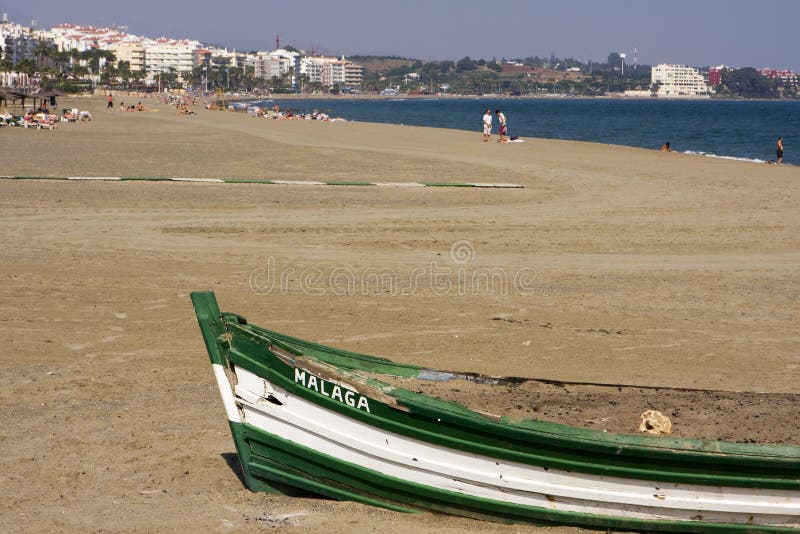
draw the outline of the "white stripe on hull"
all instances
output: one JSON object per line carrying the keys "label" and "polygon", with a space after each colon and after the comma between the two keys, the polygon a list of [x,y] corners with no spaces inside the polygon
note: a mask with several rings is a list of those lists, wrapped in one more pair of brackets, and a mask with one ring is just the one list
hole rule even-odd
{"label": "white stripe on hull", "polygon": [[213,369],[218,387],[220,392],[228,420],[237,423],[241,423],[241,419],[238,408],[236,404],[230,383],[226,375],[224,367],[219,364],[212,364]]}
{"label": "white stripe on hull", "polygon": [[[244,422],[267,432],[344,461],[394,477],[423,485],[486,499],[554,510],[632,518],[695,521],[701,515],[703,522],[747,523],[797,526],[800,513],[800,493],[792,491],[718,487],[657,482],[600,476],[531,466],[445,448],[372,427],[316,405],[272,386],[254,374],[236,367],[238,400],[243,407]],[[263,400],[270,393],[284,404],[279,405]]]}

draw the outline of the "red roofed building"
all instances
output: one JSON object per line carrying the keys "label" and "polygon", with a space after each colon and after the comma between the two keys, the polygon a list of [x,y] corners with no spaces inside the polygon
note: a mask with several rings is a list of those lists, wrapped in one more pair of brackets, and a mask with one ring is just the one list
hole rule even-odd
{"label": "red roofed building", "polygon": [[776,79],[785,86],[790,87],[798,87],[798,78],[800,75],[790,70],[779,70],[768,68],[762,68],[760,72],[762,76],[775,80]]}

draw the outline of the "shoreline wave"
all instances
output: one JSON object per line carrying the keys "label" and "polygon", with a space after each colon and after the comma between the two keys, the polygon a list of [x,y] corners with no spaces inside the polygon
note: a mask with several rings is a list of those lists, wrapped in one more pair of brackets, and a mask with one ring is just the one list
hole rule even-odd
{"label": "shoreline wave", "polygon": [[[749,162],[760,163],[767,163],[774,162],[774,160],[767,160],[756,158],[738,157],[734,156],[720,155],[712,153],[696,150],[687,150],[680,153],[694,155],[718,159],[728,160]],[[788,163],[783,163],[782,165],[792,166],[792,164]]]}

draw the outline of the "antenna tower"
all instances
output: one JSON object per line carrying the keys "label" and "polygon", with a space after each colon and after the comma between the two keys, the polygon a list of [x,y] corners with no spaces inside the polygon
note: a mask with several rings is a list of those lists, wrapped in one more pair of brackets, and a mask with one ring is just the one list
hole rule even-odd
{"label": "antenna tower", "polygon": [[279,49],[280,49],[280,36],[278,35],[276,35],[275,42],[276,46],[276,50]]}

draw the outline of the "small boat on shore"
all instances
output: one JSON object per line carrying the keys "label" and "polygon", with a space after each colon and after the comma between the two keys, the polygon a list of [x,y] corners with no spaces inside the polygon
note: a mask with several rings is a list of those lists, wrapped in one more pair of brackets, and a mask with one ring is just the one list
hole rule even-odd
{"label": "small boat on shore", "polygon": [[252,325],[236,314],[220,312],[213,292],[195,292],[191,298],[219,388],[247,486],[252,490],[294,495],[315,494],[334,499],[355,501],[405,512],[426,510],[504,522],[567,524],[601,529],[678,532],[790,532],[800,530],[800,447],[616,434],[535,420],[516,421],[480,413],[459,404],[430,397],[391,384],[380,376],[449,381],[453,374],[327,347]]}

